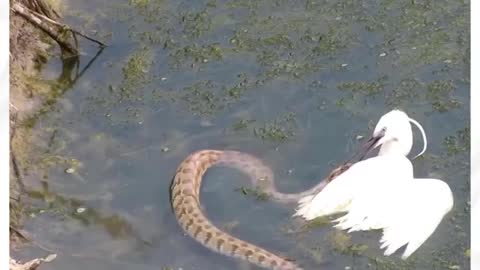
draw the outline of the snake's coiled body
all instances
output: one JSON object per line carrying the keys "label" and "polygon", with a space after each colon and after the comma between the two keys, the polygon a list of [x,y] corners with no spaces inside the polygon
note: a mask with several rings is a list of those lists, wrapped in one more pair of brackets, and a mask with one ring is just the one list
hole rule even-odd
{"label": "snake's coiled body", "polygon": [[257,158],[248,154],[235,151],[203,150],[192,153],[179,165],[171,187],[171,202],[176,218],[183,229],[193,238],[206,247],[216,252],[245,260],[262,267],[277,270],[298,270],[302,269],[290,260],[276,255],[266,250],[237,238],[217,228],[209,221],[201,210],[200,199],[200,189],[202,177],[208,168],[214,165],[224,165],[238,169],[247,174],[255,186],[259,186],[271,199],[282,202],[296,202],[301,198],[319,191],[332,179],[347,169],[351,164],[346,164],[333,171],[326,180],[321,182],[312,188],[304,192],[292,194],[285,194],[277,191],[274,184],[273,172]]}

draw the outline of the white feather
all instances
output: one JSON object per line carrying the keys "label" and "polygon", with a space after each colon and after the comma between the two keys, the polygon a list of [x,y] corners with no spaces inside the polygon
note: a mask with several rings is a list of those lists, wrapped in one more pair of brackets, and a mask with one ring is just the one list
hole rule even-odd
{"label": "white feather", "polygon": [[402,256],[405,260],[422,245],[433,233],[441,221],[444,215],[448,213],[453,207],[453,195],[448,185],[443,181],[436,179],[416,179],[409,183],[405,183],[402,190],[398,190],[398,194],[408,194],[401,200],[397,194],[397,199],[388,202],[390,210],[383,225],[384,229],[381,241],[383,247],[388,247],[384,255],[390,255],[401,247],[407,244],[407,247]]}
{"label": "white feather", "polygon": [[[310,195],[309,198],[302,198],[299,202],[299,206],[295,215],[310,220],[320,216],[349,211],[352,206],[352,201],[355,201],[354,209],[360,209],[365,208],[361,204],[372,204],[371,197],[375,191],[383,189],[377,189],[378,186],[387,186],[391,183],[403,178],[411,176],[412,166],[409,160],[403,156],[393,156],[374,157],[355,164],[328,184],[322,191],[314,196]],[[400,174],[391,175],[389,171],[383,170],[382,168],[388,169],[388,165],[395,162],[402,173]],[[361,192],[367,189],[371,191],[367,192]],[[377,170],[372,170],[372,168],[381,168]]]}

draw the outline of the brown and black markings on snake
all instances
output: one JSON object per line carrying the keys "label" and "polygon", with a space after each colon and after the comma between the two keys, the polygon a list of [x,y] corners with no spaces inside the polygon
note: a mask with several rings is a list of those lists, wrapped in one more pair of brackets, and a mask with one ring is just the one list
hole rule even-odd
{"label": "brown and black markings on snake", "polygon": [[277,191],[274,184],[273,171],[259,159],[246,153],[234,151],[206,150],[200,150],[189,155],[178,167],[172,183],[170,191],[172,208],[179,224],[188,235],[212,251],[225,255],[245,260],[261,267],[276,270],[299,270],[303,269],[290,259],[282,257],[264,249],[237,238],[219,229],[210,222],[202,211],[200,203],[200,188],[202,177],[208,168],[215,165],[223,165],[238,169],[247,174],[255,186],[261,186],[263,190],[271,199],[281,202],[296,202],[303,197],[320,191],[327,183],[350,167],[352,163],[346,163],[333,170],[326,179],[307,191],[293,194],[285,194]]}

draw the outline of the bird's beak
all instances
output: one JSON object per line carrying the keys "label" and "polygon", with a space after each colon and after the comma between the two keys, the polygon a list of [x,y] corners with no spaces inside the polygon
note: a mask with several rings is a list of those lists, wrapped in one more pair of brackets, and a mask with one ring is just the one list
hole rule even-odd
{"label": "bird's beak", "polygon": [[359,157],[358,161],[360,161],[364,159],[370,151],[376,148],[382,144],[381,138],[382,139],[385,135],[385,133],[386,132],[382,131],[377,134],[371,136],[366,143],[365,143],[354,157]]}
{"label": "bird's beak", "polygon": [[379,143],[381,139],[384,136],[372,136],[364,145],[362,148],[363,148],[361,154],[363,154],[360,159],[361,160],[371,151],[380,145]]}

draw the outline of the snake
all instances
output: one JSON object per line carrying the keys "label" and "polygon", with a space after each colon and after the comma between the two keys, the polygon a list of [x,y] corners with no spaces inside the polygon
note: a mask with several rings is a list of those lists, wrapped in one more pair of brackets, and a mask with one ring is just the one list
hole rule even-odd
{"label": "snake", "polygon": [[203,176],[208,169],[215,165],[221,165],[239,170],[249,177],[253,185],[258,187],[272,200],[283,203],[289,203],[296,202],[301,198],[321,191],[330,181],[350,167],[351,163],[346,162],[335,169],[322,181],[313,187],[303,192],[286,194],[280,192],[275,188],[273,171],[258,158],[252,155],[243,152],[230,150],[216,150],[206,149],[193,152],[182,161],[177,169],[170,188],[170,199],[174,214],[180,226],[189,236],[207,248],[217,253],[247,261],[263,268],[275,270],[303,270],[292,259],[279,255],[253,244],[242,240],[216,227],[205,215],[200,204],[200,188]]}

